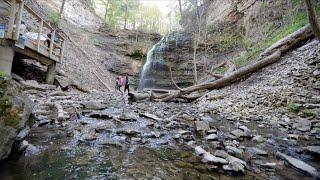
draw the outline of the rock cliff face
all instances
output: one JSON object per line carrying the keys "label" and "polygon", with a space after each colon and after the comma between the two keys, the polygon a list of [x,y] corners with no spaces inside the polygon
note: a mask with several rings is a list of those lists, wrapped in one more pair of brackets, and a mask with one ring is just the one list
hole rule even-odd
{"label": "rock cliff face", "polygon": [[[223,1],[217,0],[206,0],[203,5],[199,7],[199,12],[203,14],[201,22],[200,35],[198,42],[197,53],[196,57],[198,74],[200,82],[207,81],[210,77],[202,71],[209,70],[217,64],[223,61],[233,61],[234,58],[247,56],[250,61],[235,63],[239,67],[254,61],[259,52],[281,38],[307,23],[307,19],[303,2],[291,0],[275,0],[271,1],[249,0],[227,0]],[[173,43],[168,43],[171,48],[166,49],[163,53],[163,57],[166,64],[173,64],[173,75],[176,82],[182,86],[193,84],[193,62],[194,42],[195,36],[198,32],[197,25],[199,21],[194,11],[186,12],[181,20],[182,29],[181,37],[168,35]],[[172,87],[168,72],[163,76],[158,76],[158,81],[162,81],[161,85],[156,86],[156,88],[163,88]],[[188,39],[187,43],[178,39]]]}
{"label": "rock cliff face", "polygon": [[[148,48],[160,40],[160,35],[156,34],[149,34],[141,32],[137,32],[128,30],[112,30],[105,24],[101,18],[96,15],[89,0],[72,0],[67,1],[63,15],[63,19],[60,20],[59,28],[63,31],[66,36],[66,45],[64,57],[64,61],[58,65],[58,69],[64,71],[66,76],[76,82],[84,88],[89,90],[96,89],[106,90],[106,85],[113,91],[115,76],[127,74],[132,76],[138,73],[148,50]],[[46,0],[27,0],[26,4],[43,17],[50,17],[59,10],[62,1]],[[46,19],[50,22],[50,18]]]}
{"label": "rock cliff face", "polygon": [[0,102],[0,160],[8,158],[11,152],[11,150],[15,142],[18,146],[27,135],[30,129],[29,127],[30,123],[29,118],[32,112],[33,104],[27,97],[21,94],[19,85],[12,81],[0,79],[0,91],[1,95]]}

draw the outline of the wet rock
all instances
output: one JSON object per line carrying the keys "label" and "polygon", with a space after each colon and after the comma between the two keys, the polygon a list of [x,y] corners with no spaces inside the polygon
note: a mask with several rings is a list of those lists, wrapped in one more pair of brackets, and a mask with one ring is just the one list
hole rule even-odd
{"label": "wet rock", "polygon": [[21,152],[24,152],[27,148],[29,145],[28,141],[24,140],[19,144],[18,150]]}
{"label": "wet rock", "polygon": [[42,119],[44,120],[40,120],[37,124],[39,126],[43,126],[48,124],[52,122],[52,120],[50,119]]}
{"label": "wet rock", "polygon": [[277,152],[276,156],[279,158],[284,160],[297,170],[301,172],[311,176],[313,177],[320,178],[318,171],[313,167],[306,163],[298,159],[291,157],[279,152]]}
{"label": "wet rock", "polygon": [[128,113],[122,114],[119,118],[120,120],[125,121],[135,121],[139,118],[138,114],[131,112],[132,113]]}
{"label": "wet rock", "polygon": [[195,122],[196,130],[196,131],[200,131],[205,132],[209,130],[210,128],[209,123],[205,121],[197,121]]}
{"label": "wet rock", "polygon": [[25,156],[37,155],[38,154],[42,151],[37,147],[31,144],[29,144],[25,151]]}
{"label": "wet rock", "polygon": [[264,167],[271,169],[276,169],[277,163],[273,162],[268,162],[264,164],[261,165]]}
{"label": "wet rock", "polygon": [[232,146],[227,146],[225,147],[227,152],[235,155],[241,155],[243,152],[243,150]]}
{"label": "wet rock", "polygon": [[229,163],[232,162],[237,162],[241,163],[245,168],[247,165],[248,164],[244,161],[240,159],[230,155],[226,152],[222,150],[216,150],[214,154],[215,156],[225,158]]}
{"label": "wet rock", "polygon": [[187,146],[191,148],[195,148],[196,146],[196,142],[194,141],[188,141],[187,144]]}
{"label": "wet rock", "polygon": [[306,147],[306,150],[312,154],[313,154],[319,157],[320,155],[320,146],[310,146]]}
{"label": "wet rock", "polygon": [[183,120],[189,121],[193,121],[196,119],[192,116],[187,114],[182,114],[181,117]]}
{"label": "wet rock", "polygon": [[149,133],[146,133],[142,135],[142,137],[147,138],[161,138],[159,137],[164,136],[164,133],[158,132],[153,132]]}
{"label": "wet rock", "polygon": [[299,135],[293,134],[288,134],[288,138],[290,139],[297,140],[299,139]]}
{"label": "wet rock", "polygon": [[101,110],[106,108],[107,106],[107,105],[100,103],[102,102],[94,101],[88,101],[80,103],[83,105],[85,109],[94,110]]}
{"label": "wet rock", "polygon": [[217,134],[218,131],[215,129],[211,129],[207,131],[207,134]]}
{"label": "wet rock", "polygon": [[198,146],[194,148],[195,150],[196,155],[201,156],[207,152],[202,148],[203,147]]}
{"label": "wet rock", "polygon": [[252,139],[252,141],[254,141],[260,143],[264,142],[266,139],[260,135],[256,135],[258,136],[254,136]]}
{"label": "wet rock", "polygon": [[298,130],[303,132],[310,131],[311,127],[311,122],[308,120],[304,120],[300,119],[295,123],[293,124],[293,128],[297,129]]}
{"label": "wet rock", "polygon": [[202,162],[206,163],[221,164],[228,164],[228,161],[222,158],[218,157],[215,156],[207,152],[205,153],[204,153],[203,157]]}
{"label": "wet rock", "polygon": [[102,111],[95,111],[91,113],[90,112],[89,117],[93,118],[104,119],[112,119],[112,115],[111,117],[110,114]]}
{"label": "wet rock", "polygon": [[90,134],[83,134],[80,139],[81,142],[92,141],[96,140],[98,138],[94,135]]}
{"label": "wet rock", "polygon": [[320,74],[320,70],[316,70],[313,72],[313,76],[318,77]]}
{"label": "wet rock", "polygon": [[119,129],[117,132],[117,134],[123,134],[129,136],[138,136],[136,135],[140,134],[140,132],[136,130],[132,129]]}
{"label": "wet rock", "polygon": [[25,139],[25,137],[29,134],[30,130],[29,126],[28,128],[27,126],[26,128],[19,132],[19,133],[16,138],[16,141],[23,141],[21,140]]}
{"label": "wet rock", "polygon": [[214,141],[218,140],[218,135],[214,134],[209,134],[209,135],[205,137],[205,139],[210,141]]}
{"label": "wet rock", "polygon": [[246,137],[247,134],[242,130],[238,129],[235,130],[230,133],[233,135],[237,138]]}
{"label": "wet rock", "polygon": [[179,130],[178,133],[180,135],[192,135],[192,132],[191,131],[183,130]]}
{"label": "wet rock", "polygon": [[230,156],[228,153],[222,150],[216,150],[214,154],[214,155],[219,157],[226,158]]}
{"label": "wet rock", "polygon": [[169,128],[175,128],[180,127],[180,123],[176,121],[172,121],[170,122],[164,127]]}
{"label": "wet rock", "polygon": [[230,161],[228,165],[224,165],[223,168],[224,171],[232,171],[237,173],[244,174],[245,172],[245,166],[238,161]]}
{"label": "wet rock", "polygon": [[256,147],[248,147],[246,150],[250,153],[257,155],[263,156],[267,156],[269,154],[267,152]]}
{"label": "wet rock", "polygon": [[160,118],[155,115],[148,113],[144,113],[139,115],[142,117],[143,117],[155,120],[156,121],[162,121],[164,120]]}
{"label": "wet rock", "polygon": [[33,80],[29,80],[25,81],[22,81],[21,84],[27,89],[35,89],[41,91],[51,90],[55,90],[56,88],[55,86],[49,85],[39,84],[37,81]]}

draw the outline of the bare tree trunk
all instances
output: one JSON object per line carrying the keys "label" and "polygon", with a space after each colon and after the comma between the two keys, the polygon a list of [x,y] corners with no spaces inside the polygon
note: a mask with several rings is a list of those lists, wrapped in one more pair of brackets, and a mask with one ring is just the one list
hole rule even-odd
{"label": "bare tree trunk", "polygon": [[316,39],[320,40],[320,28],[319,24],[317,20],[317,16],[314,3],[313,1],[315,0],[305,0],[305,3],[307,8],[309,20],[311,27],[316,38]]}
{"label": "bare tree trunk", "polygon": [[108,6],[109,4],[108,0],[105,2],[105,12],[104,21],[107,22]]}
{"label": "bare tree trunk", "polygon": [[63,0],[62,3],[62,5],[61,5],[59,14],[60,16],[61,17],[64,9],[66,0]]}
{"label": "bare tree trunk", "polygon": [[181,17],[183,16],[183,13],[181,0],[178,0],[180,13]]}
{"label": "bare tree trunk", "polygon": [[125,5],[125,20],[124,29],[127,29],[128,13],[128,0],[126,0]]}
{"label": "bare tree trunk", "polygon": [[197,72],[197,63],[196,61],[197,49],[198,38],[195,32],[194,48],[193,59],[193,66],[194,80],[194,84],[196,85],[198,81]]}

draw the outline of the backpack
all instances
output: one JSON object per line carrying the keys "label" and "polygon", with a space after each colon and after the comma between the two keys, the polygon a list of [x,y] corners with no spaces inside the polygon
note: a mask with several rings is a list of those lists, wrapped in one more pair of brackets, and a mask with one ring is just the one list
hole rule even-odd
{"label": "backpack", "polygon": [[125,85],[125,81],[123,77],[121,75],[119,78],[119,84],[120,86],[124,86]]}

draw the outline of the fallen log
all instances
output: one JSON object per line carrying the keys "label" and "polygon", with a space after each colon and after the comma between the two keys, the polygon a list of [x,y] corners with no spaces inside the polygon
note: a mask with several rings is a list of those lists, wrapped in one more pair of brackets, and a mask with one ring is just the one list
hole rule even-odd
{"label": "fallen log", "polygon": [[210,89],[216,89],[224,87],[231,84],[238,79],[243,77],[244,76],[257,71],[263,68],[280,60],[281,55],[281,51],[276,51],[276,52],[262,60],[247,66],[241,68],[227,75],[222,78],[217,80],[210,83],[204,83],[186,88],[182,89],[178,92],[176,93],[170,94],[166,97],[156,101],[158,101],[164,102],[169,101],[170,101],[175,98],[181,97],[184,95],[189,94],[196,91]]}
{"label": "fallen log", "polygon": [[268,48],[262,53],[260,55],[261,58],[268,56],[272,54],[277,51],[280,51],[282,55],[283,54],[284,54],[296,47],[297,45],[310,39],[313,37],[313,33],[311,28],[310,25],[308,25],[304,27],[287,36]]}
{"label": "fallen log", "polygon": [[224,87],[232,83],[236,80],[246,75],[254,72],[263,68],[280,60],[281,55],[280,51],[276,51],[276,52],[262,60],[247,66],[241,68],[236,71],[233,72],[226,76],[211,83],[209,83],[201,84],[182,89],[181,94],[182,95],[191,93],[199,90],[210,89],[215,89]]}
{"label": "fallen log", "polygon": [[181,89],[174,93],[170,92],[166,94],[161,95],[161,97],[154,100],[158,101],[162,101],[163,102],[170,101],[175,98],[186,97],[186,95],[197,91],[210,89],[217,89],[222,88],[233,83],[237,80],[245,76],[255,72],[263,68],[280,60],[281,56],[292,50],[300,44],[310,39],[314,36],[311,29],[310,25],[309,25],[302,28],[282,39],[267,49],[262,53],[260,55],[259,61],[239,69],[235,70],[236,68],[234,64],[229,65],[229,73],[227,73],[221,78],[217,80],[211,82],[207,82]]}

